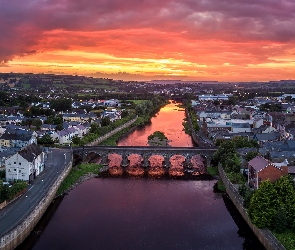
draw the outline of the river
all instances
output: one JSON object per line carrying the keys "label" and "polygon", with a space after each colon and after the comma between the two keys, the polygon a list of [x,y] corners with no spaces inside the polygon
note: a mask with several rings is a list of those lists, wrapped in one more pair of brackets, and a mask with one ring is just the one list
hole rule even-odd
{"label": "river", "polygon": [[[239,214],[226,195],[217,194],[213,192],[213,187],[216,181],[174,180],[147,178],[96,178],[83,183],[61,199],[55,201],[30,236],[18,249],[104,249],[116,250],[165,249],[173,250],[186,249],[234,249],[264,249]],[[147,145],[147,136],[157,130],[164,132],[173,146],[193,146],[192,139],[182,131],[182,123],[184,116],[184,112],[179,110],[174,104],[170,104],[160,110],[158,114],[152,118],[151,123],[143,129],[137,130],[119,142],[119,145]]]}

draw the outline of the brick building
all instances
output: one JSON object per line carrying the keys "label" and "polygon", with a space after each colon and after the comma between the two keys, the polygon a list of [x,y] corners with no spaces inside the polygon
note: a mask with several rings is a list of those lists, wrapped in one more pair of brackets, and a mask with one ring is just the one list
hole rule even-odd
{"label": "brick building", "polygon": [[248,162],[248,182],[249,186],[255,189],[258,189],[261,182],[266,180],[268,179],[272,182],[273,182],[279,179],[280,177],[288,174],[288,166],[279,166],[275,165],[270,161],[266,159],[261,156],[257,156]]}

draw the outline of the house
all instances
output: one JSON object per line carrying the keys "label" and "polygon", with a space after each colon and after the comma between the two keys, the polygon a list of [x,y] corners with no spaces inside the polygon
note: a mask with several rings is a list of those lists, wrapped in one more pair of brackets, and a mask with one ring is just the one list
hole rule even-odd
{"label": "house", "polygon": [[6,178],[8,181],[13,180],[22,180],[30,182],[36,178],[44,169],[45,158],[46,154],[37,144],[32,144],[19,151],[9,157],[5,160]]}
{"label": "house", "polygon": [[5,132],[0,138],[0,147],[10,148],[14,147],[15,148],[21,148],[33,143],[37,143],[37,140],[35,136],[31,133],[20,133],[16,132],[12,134],[8,133]]}
{"label": "house", "polygon": [[104,106],[119,107],[121,106],[121,104],[119,100],[117,99],[111,99],[109,100],[105,100],[104,102]]}
{"label": "house", "polygon": [[52,132],[56,130],[57,125],[47,124],[42,124],[41,127],[41,131],[48,132]]}
{"label": "house", "polygon": [[269,133],[258,133],[254,135],[253,139],[258,141],[261,145],[262,144],[268,141],[276,141],[280,140],[280,133],[278,132],[273,132]]}
{"label": "house", "polygon": [[256,156],[256,157],[249,161],[248,164],[248,182],[249,186],[255,189],[258,189],[262,181],[265,181],[269,179],[272,183],[273,182],[279,179],[280,177],[288,174],[288,169],[287,164],[280,165],[276,165],[261,156]]}

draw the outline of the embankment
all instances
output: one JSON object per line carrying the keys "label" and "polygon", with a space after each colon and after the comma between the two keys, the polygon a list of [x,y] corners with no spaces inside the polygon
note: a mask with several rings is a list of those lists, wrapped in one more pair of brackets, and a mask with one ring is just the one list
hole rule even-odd
{"label": "embankment", "polygon": [[93,146],[97,145],[110,137],[122,130],[128,127],[134,123],[137,119],[137,115],[136,117],[123,125],[119,127],[118,127],[112,131],[98,138],[94,141],[87,144],[85,145],[88,146]]}
{"label": "embankment", "polygon": [[259,240],[267,250],[285,250],[285,248],[270,231],[271,230],[265,229],[260,229],[255,226],[251,221],[248,214],[246,209],[243,206],[243,199],[241,195],[239,193],[236,187],[230,182],[221,166],[219,164],[218,168],[219,174],[224,184],[227,193],[235,206],[249,226],[253,232]]}

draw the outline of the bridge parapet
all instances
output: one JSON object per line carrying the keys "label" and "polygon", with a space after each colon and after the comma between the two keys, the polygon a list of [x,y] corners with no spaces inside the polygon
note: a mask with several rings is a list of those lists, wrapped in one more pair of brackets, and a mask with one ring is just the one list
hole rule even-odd
{"label": "bridge parapet", "polygon": [[207,148],[209,149],[201,148],[177,147],[141,147],[143,146],[135,147],[129,147],[131,146],[123,147],[119,146],[115,147],[103,146],[88,146],[84,147],[79,147],[73,148],[73,154],[79,157],[84,161],[90,161],[90,158],[99,156],[102,160],[101,162],[103,165],[108,164],[108,158],[109,154],[117,154],[122,156],[122,166],[129,166],[129,161],[128,157],[133,154],[136,154],[141,156],[143,160],[143,167],[148,168],[150,165],[149,158],[154,155],[158,155],[164,158],[163,166],[167,168],[171,167],[171,163],[170,160],[172,156],[177,155],[181,155],[185,157],[184,165],[190,168],[191,164],[191,159],[196,155],[201,155],[205,157],[207,166],[210,165],[213,155],[217,149]]}

